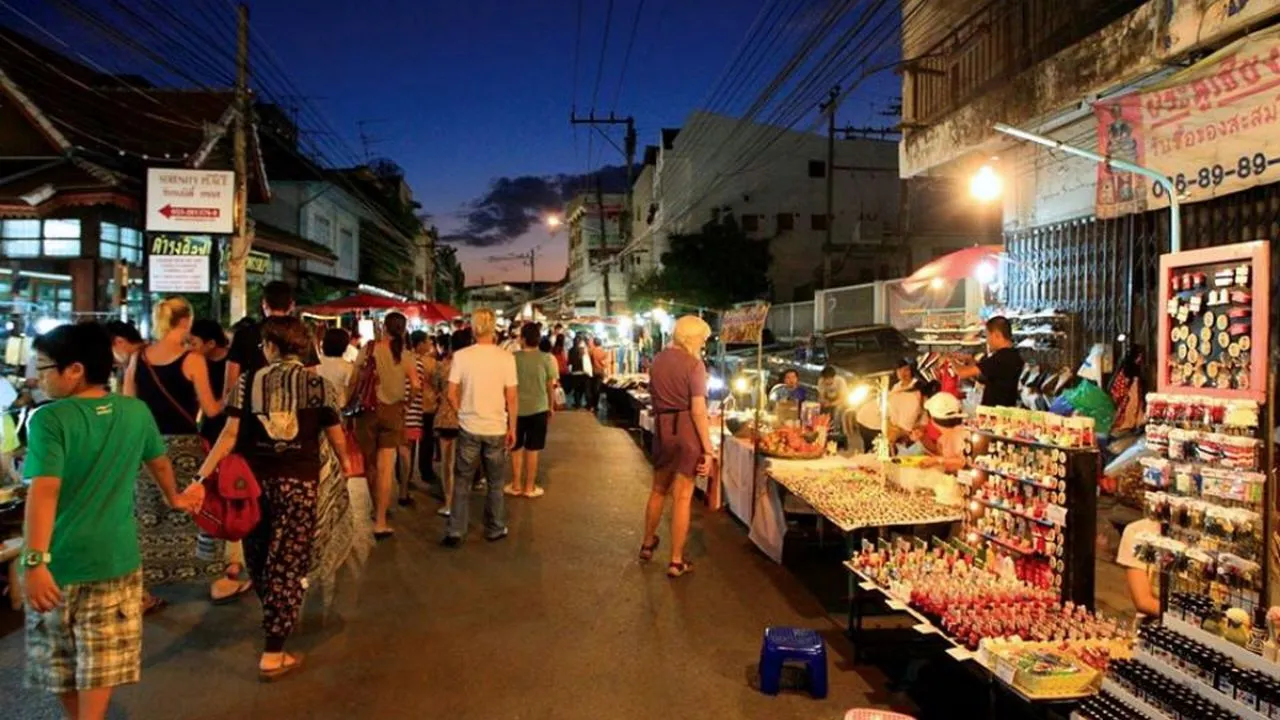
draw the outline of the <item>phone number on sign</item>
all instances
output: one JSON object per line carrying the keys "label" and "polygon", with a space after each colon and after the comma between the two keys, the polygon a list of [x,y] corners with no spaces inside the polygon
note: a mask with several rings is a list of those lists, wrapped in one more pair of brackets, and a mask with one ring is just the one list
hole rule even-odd
{"label": "phone number on sign", "polygon": [[[1271,166],[1280,163],[1280,158],[1267,158],[1263,153],[1259,152],[1252,155],[1241,156],[1233,167],[1219,164],[1203,167],[1190,176],[1184,173],[1168,177],[1179,196],[1185,193],[1191,188],[1210,189],[1220,185],[1229,178],[1245,179],[1265,174]],[[1165,196],[1165,187],[1159,184],[1152,184],[1152,193],[1159,198]]]}

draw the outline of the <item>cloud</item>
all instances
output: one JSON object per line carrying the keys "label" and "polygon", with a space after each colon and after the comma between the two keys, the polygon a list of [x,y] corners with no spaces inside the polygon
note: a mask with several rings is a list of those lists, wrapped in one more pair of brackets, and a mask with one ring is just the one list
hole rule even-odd
{"label": "cloud", "polygon": [[581,192],[594,190],[596,178],[600,178],[604,192],[623,192],[625,188],[625,166],[605,166],[595,173],[579,175],[565,174],[538,176],[501,177],[493,181],[485,194],[464,206],[459,216],[465,223],[460,231],[443,237],[442,241],[453,244],[477,247],[489,247],[508,243],[523,235],[536,225],[541,223],[545,214],[561,211],[566,202]]}

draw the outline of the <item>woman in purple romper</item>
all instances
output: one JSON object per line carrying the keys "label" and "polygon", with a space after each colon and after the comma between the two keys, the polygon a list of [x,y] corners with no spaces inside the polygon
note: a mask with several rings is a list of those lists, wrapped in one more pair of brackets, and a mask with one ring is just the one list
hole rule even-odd
{"label": "woman in purple romper", "polygon": [[713,454],[709,431],[706,396],[706,369],[700,356],[712,330],[700,317],[689,315],[678,318],[673,331],[672,344],[655,356],[649,374],[649,380],[654,426],[652,450],[654,470],[654,478],[645,514],[644,536],[639,556],[642,561],[650,560],[659,543],[656,533],[667,495],[672,495],[671,557],[667,570],[668,577],[679,577],[692,570],[692,564],[684,558],[683,553],[688,532],[695,477],[706,472]]}

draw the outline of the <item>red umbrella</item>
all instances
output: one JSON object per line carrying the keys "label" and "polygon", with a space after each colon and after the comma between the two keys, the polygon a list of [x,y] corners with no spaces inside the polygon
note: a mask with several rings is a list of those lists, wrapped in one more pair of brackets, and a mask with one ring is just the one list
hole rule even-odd
{"label": "red umbrella", "polygon": [[461,312],[453,306],[443,303],[431,301],[407,303],[405,308],[406,314],[411,314],[428,323],[438,323],[447,322],[461,316]]}
{"label": "red umbrella", "polygon": [[988,282],[994,278],[1003,249],[1003,245],[978,245],[947,254],[924,265],[903,281],[902,285],[904,289],[913,292],[929,285],[935,281],[955,281],[970,277]]}
{"label": "red umbrella", "polygon": [[339,315],[356,312],[374,310],[395,310],[403,308],[406,302],[383,296],[366,293],[359,293],[302,309],[302,312],[317,315]]}

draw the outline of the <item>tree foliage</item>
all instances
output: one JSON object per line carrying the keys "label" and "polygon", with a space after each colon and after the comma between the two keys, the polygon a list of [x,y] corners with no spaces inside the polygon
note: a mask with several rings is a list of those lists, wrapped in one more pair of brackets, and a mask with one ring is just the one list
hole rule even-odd
{"label": "tree foliage", "polygon": [[767,273],[772,260],[767,240],[755,240],[747,237],[733,218],[729,218],[721,222],[705,224],[699,233],[670,236],[670,249],[661,256],[662,269],[634,285],[629,295],[633,309],[643,310],[659,301],[666,300],[695,307],[720,308],[766,296],[769,288]]}
{"label": "tree foliage", "polygon": [[435,296],[438,301],[460,305],[465,284],[465,273],[457,258],[456,247],[440,243],[436,243],[435,248]]}

